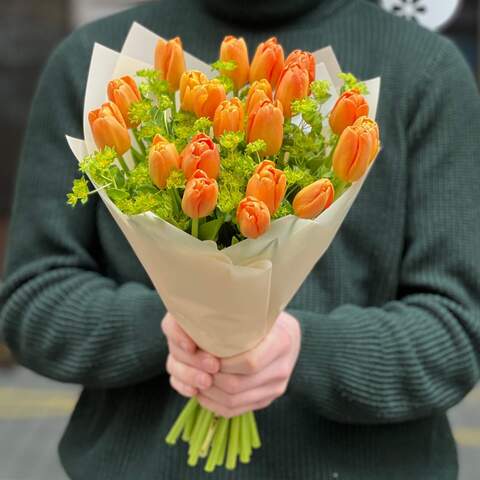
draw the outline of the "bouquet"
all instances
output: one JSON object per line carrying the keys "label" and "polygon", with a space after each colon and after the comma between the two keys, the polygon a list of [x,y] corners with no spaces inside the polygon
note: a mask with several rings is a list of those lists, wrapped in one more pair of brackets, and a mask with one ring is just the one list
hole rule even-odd
{"label": "bouquet", "polygon": [[[258,45],[251,63],[245,40],[227,35],[219,48],[219,60],[208,66],[183,50],[180,37],[167,41],[134,23],[120,54],[99,45],[94,48],[87,85],[84,118],[85,141],[66,137],[79,162],[80,175],[66,199],[71,206],[87,202],[91,194],[98,193],[142,263],[168,310],[201,348],[218,357],[228,357],[250,350],[262,340],[334,237],[354,201],[380,148],[379,129],[374,119],[379,93],[380,79],[361,82],[352,74],[342,73],[331,47],[312,53],[296,49],[287,55],[274,37]],[[166,436],[168,444],[175,444],[180,437],[189,444],[188,465],[196,466],[200,458],[206,458],[205,470],[210,473],[218,466],[235,469],[238,459],[245,464],[261,443],[253,412],[230,419],[216,416],[191,398]]]}

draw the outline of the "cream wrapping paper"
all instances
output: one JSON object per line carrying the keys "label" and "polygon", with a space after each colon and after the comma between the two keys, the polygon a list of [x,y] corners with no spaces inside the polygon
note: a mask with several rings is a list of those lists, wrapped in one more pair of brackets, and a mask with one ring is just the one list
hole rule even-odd
{"label": "cream wrapping paper", "polygon": [[[270,330],[279,314],[286,307],[316,263],[327,250],[356,198],[369,172],[356,182],[330,207],[314,220],[304,220],[291,215],[272,222],[269,232],[254,240],[248,239],[220,251],[213,241],[201,241],[171,225],[150,212],[130,217],[122,213],[101,189],[99,194],[145,269],[167,309],[201,348],[219,357],[233,356],[255,347]],[[158,36],[135,22],[130,31],[120,54],[98,44],[94,47],[87,84],[84,111],[84,141],[67,136],[67,140],[78,162],[96,149],[88,123],[87,114],[106,100],[106,86],[111,79],[128,74],[134,76],[139,69],[149,68]],[[325,112],[329,111],[338,97],[337,75],[340,69],[332,49],[328,47],[314,53],[317,60],[316,78],[329,81],[332,86],[332,97],[325,107]],[[366,81],[369,91],[366,97],[370,107],[371,117],[375,117],[379,96],[380,78]],[[211,76],[210,66],[186,52],[187,69],[198,69]]]}

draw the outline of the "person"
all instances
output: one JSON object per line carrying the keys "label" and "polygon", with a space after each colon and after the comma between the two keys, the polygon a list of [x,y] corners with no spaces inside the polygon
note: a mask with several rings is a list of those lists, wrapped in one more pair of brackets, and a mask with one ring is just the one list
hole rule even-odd
{"label": "person", "polygon": [[[446,412],[466,396],[478,380],[480,364],[480,164],[480,101],[473,77],[459,52],[448,40],[389,14],[365,0],[249,0],[230,2],[215,0],[164,0],[143,5],[87,26],[72,34],[57,48],[45,69],[35,98],[20,165],[1,303],[1,320],[6,341],[22,365],[51,378],[84,386],[58,450],[63,465],[71,479],[242,479],[447,480],[458,478],[457,454]],[[64,201],[76,172],[76,162],[65,143],[64,133],[82,138],[82,107],[89,61],[94,41],[118,50],[134,20],[168,38],[181,36],[185,49],[208,63],[216,60],[221,39],[228,34],[245,37],[250,49],[275,34],[287,53],[296,47],[311,51],[332,44],[344,69],[364,78],[383,77],[378,116],[384,146],[357,200],[327,254],[318,263],[264,341],[251,352],[221,360],[201,351],[166,311],[145,272],[100,200],[92,198],[86,206],[72,210]],[[248,465],[240,465],[233,474],[221,468],[208,477],[201,468],[189,469],[184,448],[167,446],[163,438],[186,401],[175,390],[186,396],[197,394],[202,404],[225,416],[256,408],[263,445]]]}

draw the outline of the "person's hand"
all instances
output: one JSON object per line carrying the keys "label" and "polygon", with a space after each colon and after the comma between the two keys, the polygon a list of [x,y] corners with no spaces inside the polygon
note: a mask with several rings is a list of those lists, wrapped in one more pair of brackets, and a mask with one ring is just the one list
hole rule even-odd
{"label": "person's hand", "polygon": [[257,347],[245,353],[225,359],[220,359],[220,371],[213,375],[213,384],[210,388],[198,390],[197,399],[202,406],[220,415],[228,418],[267,407],[276,399],[284,394],[286,390],[299,353],[301,342],[301,330],[297,319],[284,311],[277,319],[271,331]]}
{"label": "person's hand", "polygon": [[169,350],[166,366],[167,371],[170,375],[170,385],[180,394],[187,397],[197,396],[200,390],[210,388],[213,384],[213,375],[219,371],[220,361],[215,357],[206,352],[200,350],[194,342],[180,326],[172,315],[167,313],[163,319],[161,325],[163,331],[167,338]]}

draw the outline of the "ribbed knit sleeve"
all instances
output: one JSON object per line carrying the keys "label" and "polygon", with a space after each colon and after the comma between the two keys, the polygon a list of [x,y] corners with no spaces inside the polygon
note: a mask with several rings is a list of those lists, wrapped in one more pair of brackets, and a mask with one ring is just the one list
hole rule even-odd
{"label": "ribbed knit sleeve", "polygon": [[[81,137],[84,87],[90,54],[76,35],[60,46],[50,60],[40,82],[34,101],[19,169],[14,207],[10,232],[5,277],[0,296],[0,321],[5,339],[20,363],[41,374],[58,380],[91,386],[108,387],[136,383],[163,372],[168,347],[159,326],[165,309],[157,293],[144,285],[132,282],[120,285],[104,274],[96,228],[97,210],[101,208],[94,195],[86,205],[73,209],[66,205],[66,194],[77,175],[76,162],[65,141],[65,133]],[[83,72],[81,79],[74,75],[78,71]]]}
{"label": "ribbed knit sleeve", "polygon": [[359,306],[351,304],[342,305],[327,314],[319,314],[297,309],[288,310],[300,320],[303,331],[303,345],[290,387],[291,394],[301,397],[322,416],[341,422],[370,424],[405,421],[444,412],[463,398],[479,379],[480,349],[480,98],[470,71],[458,51],[448,41],[441,41],[441,48],[410,89],[410,116],[405,127],[409,148],[406,217],[406,232],[399,287],[396,298],[380,307]]}

